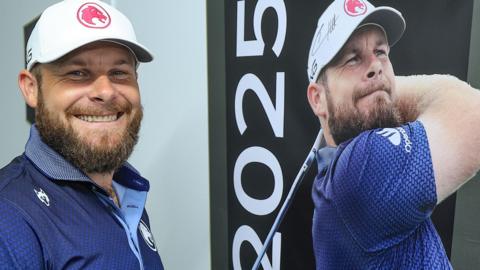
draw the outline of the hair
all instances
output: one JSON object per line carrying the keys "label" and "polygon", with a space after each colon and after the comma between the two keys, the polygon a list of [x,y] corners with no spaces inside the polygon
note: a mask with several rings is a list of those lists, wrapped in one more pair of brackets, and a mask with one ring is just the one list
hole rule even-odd
{"label": "hair", "polygon": [[42,83],[42,77],[41,68],[41,64],[36,64],[31,68],[30,72],[35,78],[39,87],[39,89]]}
{"label": "hair", "polygon": [[320,72],[316,81],[317,84],[321,84],[325,86],[327,85],[327,80],[328,80],[326,72],[327,66],[325,66]]}

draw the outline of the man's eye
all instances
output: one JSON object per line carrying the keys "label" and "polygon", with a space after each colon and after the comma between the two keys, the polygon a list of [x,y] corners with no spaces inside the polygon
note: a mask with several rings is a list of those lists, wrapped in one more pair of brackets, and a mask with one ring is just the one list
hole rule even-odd
{"label": "man's eye", "polygon": [[75,71],[71,71],[67,73],[67,76],[73,79],[81,79],[87,77],[87,73],[83,71],[77,70],[73,70]]}
{"label": "man's eye", "polygon": [[114,71],[113,74],[116,75],[125,75],[126,73],[127,72],[119,71]]}
{"label": "man's eye", "polygon": [[354,57],[347,58],[346,62],[344,63],[347,65],[351,65],[355,64],[358,60],[358,57],[356,56],[352,56]]}
{"label": "man's eye", "polygon": [[379,56],[383,55],[387,55],[386,51],[381,49],[377,49],[379,50],[376,50],[376,55]]}
{"label": "man's eye", "polygon": [[71,75],[78,76],[83,76],[84,74],[84,72],[80,71],[73,71],[68,73]]}
{"label": "man's eye", "polygon": [[128,77],[129,75],[129,73],[121,70],[116,70],[111,72],[111,76],[112,76],[118,79],[123,79]]}

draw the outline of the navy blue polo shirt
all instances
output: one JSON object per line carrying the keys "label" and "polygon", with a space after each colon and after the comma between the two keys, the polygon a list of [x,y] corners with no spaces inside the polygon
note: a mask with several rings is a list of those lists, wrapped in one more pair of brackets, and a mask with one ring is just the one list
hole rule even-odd
{"label": "navy blue polo shirt", "polygon": [[324,166],[325,159],[319,158],[319,174],[315,180],[312,193],[315,206],[313,221],[313,243],[317,269],[451,269],[445,250],[432,222],[430,216],[437,202],[434,174],[427,137],[423,125],[418,121],[400,127],[371,130],[363,133],[351,140],[339,145],[328,167]]}
{"label": "navy blue polo shirt", "polygon": [[127,163],[113,175],[113,184],[120,202],[120,208],[115,205],[104,190],[91,181],[86,175],[72,165],[42,141],[35,126],[32,126],[24,154],[15,158],[10,164],[0,170],[0,269],[164,269],[150,228],[148,216],[144,208],[149,185],[148,181],[139,175],[137,171]]}

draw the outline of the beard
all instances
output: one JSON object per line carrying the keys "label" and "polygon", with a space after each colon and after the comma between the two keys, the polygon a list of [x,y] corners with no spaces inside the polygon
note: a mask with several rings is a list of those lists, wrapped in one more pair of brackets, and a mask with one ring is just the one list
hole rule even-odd
{"label": "beard", "polygon": [[[326,92],[327,106],[330,113],[328,121],[330,132],[334,140],[337,145],[357,136],[362,132],[368,130],[380,128],[395,127],[399,126],[401,122],[400,114],[393,102],[387,101],[384,97],[380,96],[376,97],[373,105],[368,112],[361,112],[357,107],[349,105],[346,103],[334,105],[330,95],[330,91],[327,86]],[[356,104],[358,100],[364,96],[380,89],[390,94],[391,94],[391,89],[382,85],[356,91],[352,98],[353,104]]]}
{"label": "beard", "polygon": [[[110,108],[114,111],[123,111],[123,117],[135,113],[125,129],[115,131],[114,134],[108,134],[99,129],[98,134],[92,134],[98,139],[96,144],[86,141],[91,135],[82,137],[72,126],[68,121],[64,123],[58,114],[51,111],[45,106],[41,92],[39,90],[38,105],[35,116],[36,126],[43,141],[67,160],[76,167],[85,173],[110,173],[118,169],[128,158],[138,140],[138,134],[143,115],[142,108],[136,112],[132,112],[132,104],[109,104]],[[79,112],[91,113],[96,111],[83,108],[72,108],[67,111],[67,117],[73,117]]]}

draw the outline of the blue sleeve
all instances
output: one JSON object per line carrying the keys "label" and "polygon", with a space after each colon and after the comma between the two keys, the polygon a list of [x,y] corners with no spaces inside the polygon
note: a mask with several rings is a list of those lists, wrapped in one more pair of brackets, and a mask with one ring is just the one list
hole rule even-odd
{"label": "blue sleeve", "polygon": [[435,183],[431,158],[426,133],[421,123],[417,121],[397,128],[389,128],[373,130],[363,133],[348,144],[337,161],[332,186],[335,196],[335,204],[342,219],[352,236],[359,245],[367,251],[374,252],[382,250],[398,243],[413,233],[417,226],[429,217],[437,202]]}
{"label": "blue sleeve", "polygon": [[35,233],[29,224],[21,214],[19,209],[15,208],[12,204],[0,198],[0,269],[44,269],[44,264],[41,245]]}

